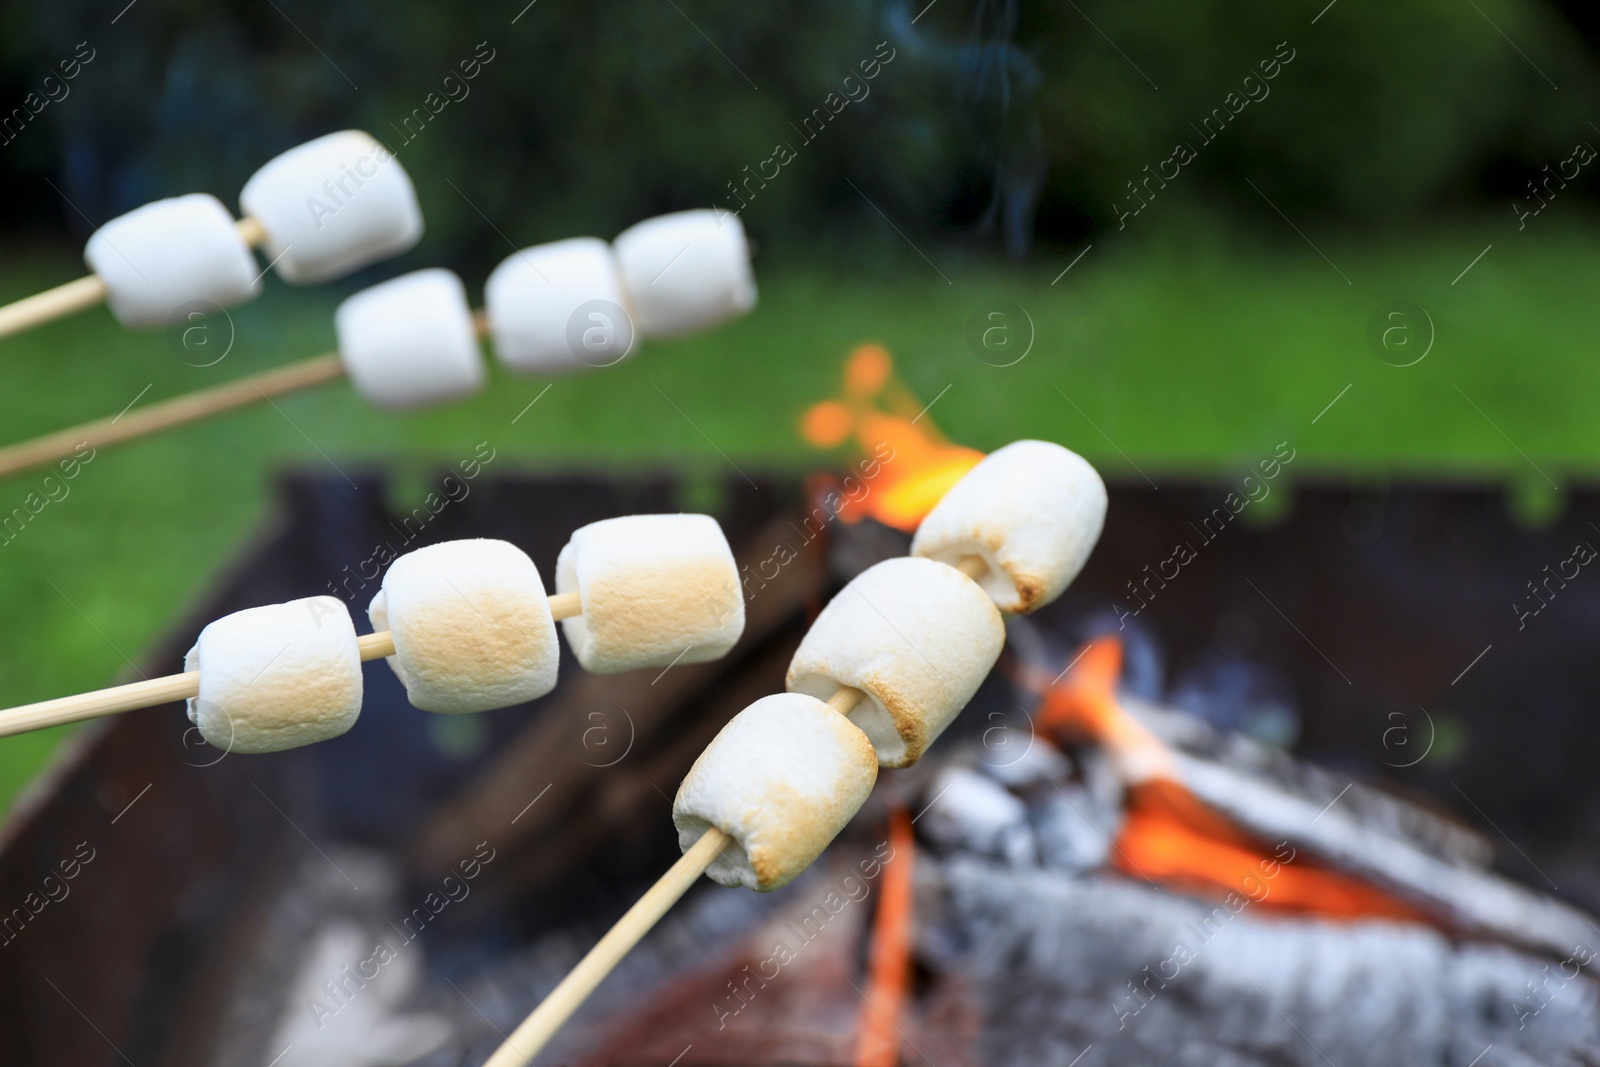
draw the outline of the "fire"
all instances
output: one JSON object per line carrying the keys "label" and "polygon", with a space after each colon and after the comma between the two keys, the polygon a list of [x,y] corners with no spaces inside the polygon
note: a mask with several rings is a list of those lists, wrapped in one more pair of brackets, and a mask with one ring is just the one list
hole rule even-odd
{"label": "fire", "polygon": [[944,493],[984,457],[982,452],[949,442],[928,417],[924,406],[893,376],[893,358],[884,346],[869,343],[857,346],[846,363],[840,397],[815,404],[801,416],[800,431],[807,443],[818,449],[836,449],[852,437],[863,452],[879,458],[861,471],[866,491],[857,498],[847,494],[838,516],[851,524],[867,517],[910,533]]}
{"label": "fire", "polygon": [[1127,785],[1126,816],[1114,846],[1112,864],[1127,874],[1199,894],[1235,893],[1259,906],[1344,920],[1383,918],[1429,922],[1429,915],[1368,883],[1290,852],[1286,855],[1209,807],[1182,784],[1173,755],[1159,738],[1118,704],[1115,693],[1123,656],[1120,640],[1105,636],[1088,644],[1063,681],[1050,685],[1035,723],[1044,733],[1082,737],[1101,745],[1110,755]]}

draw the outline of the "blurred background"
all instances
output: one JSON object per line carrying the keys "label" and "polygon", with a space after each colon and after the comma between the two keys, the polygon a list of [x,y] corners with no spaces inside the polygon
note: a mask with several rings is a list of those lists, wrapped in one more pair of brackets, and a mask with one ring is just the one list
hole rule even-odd
{"label": "blurred background", "polygon": [[[930,433],[983,452],[1025,436],[1063,442],[1105,474],[1124,519],[1050,654],[1132,607],[1132,581],[1172,550],[1165,531],[1200,515],[1269,457],[1293,454],[1242,517],[1227,574],[1304,581],[1284,611],[1261,590],[1246,621],[1205,578],[1137,613],[1153,639],[1127,638],[1130,677],[1165,642],[1175,668],[1168,698],[1218,726],[1424,792],[1495,839],[1519,879],[1556,890],[1517,842],[1559,821],[1540,857],[1577,899],[1600,902],[1600,878],[1579,831],[1600,813],[1600,793],[1555,797],[1539,776],[1586,782],[1590,684],[1567,677],[1600,629],[1595,599],[1580,587],[1533,644],[1524,595],[1600,521],[1600,368],[1593,356],[1600,282],[1600,11],[1572,0],[1327,0],[794,2],[762,5],[680,0],[579,5],[540,0],[484,4],[20,0],[0,9],[0,303],[79,277],[84,242],[97,226],[152,199],[206,190],[236,209],[238,188],[269,157],[329,130],[363,128],[390,145],[415,183],[428,229],[413,251],[328,285],[295,290],[268,274],[265,295],[213,324],[224,358],[203,367],[169,336],[125,332],[102,307],[0,343],[0,437],[10,443],[332,350],[337,302],[364,286],[428,265],[459,271],[477,304],[486,274],[515,249],[576,235],[610,237],[646,216],[698,206],[737,212],[755,243],[760,302],[752,314],[708,335],[650,345],[618,367],[549,381],[492,374],[478,398],[422,414],[377,413],[341,383],[101,453],[0,549],[0,705],[19,704],[133,679],[176,625],[216,606],[230,565],[285,538],[284,477],[377,488],[394,514],[409,511],[437,484],[437,471],[490,448],[495,476],[669,477],[676,505],[720,512],[734,491],[853,463],[857,446],[824,405],[864,373]],[[64,727],[0,742],[0,809],[14,804],[71,730]],[[1394,718],[1426,704],[1429,761],[1420,769],[1394,751]],[[1205,660],[1195,649],[1296,663],[1281,676]],[[0,515],[39,491],[38,474],[0,479]],[[1458,627],[1421,657],[1404,641],[1443,618]],[[1517,672],[1539,674],[1542,655],[1561,665],[1525,703]],[[1457,684],[1494,646],[1470,699]],[[1512,777],[1493,764],[1500,744],[1517,750]]]}

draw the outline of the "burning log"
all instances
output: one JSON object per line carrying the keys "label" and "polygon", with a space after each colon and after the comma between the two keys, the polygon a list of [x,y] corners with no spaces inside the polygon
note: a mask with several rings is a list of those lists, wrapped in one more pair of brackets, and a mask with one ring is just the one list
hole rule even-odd
{"label": "burning log", "polygon": [[[1395,799],[1379,805],[1369,791],[1363,791],[1364,805],[1340,809],[1338,795],[1325,805],[1248,770],[1261,758],[1234,765],[1183,750],[1158,736],[1154,724],[1163,723],[1169,736],[1194,738],[1200,733],[1190,717],[1120,698],[1115,691],[1120,669],[1120,645],[1112,638],[1093,641],[1064,680],[1048,689],[1037,723],[1044,732],[1083,733],[1108,749],[1128,788],[1128,816],[1118,837],[1115,862],[1130,874],[1231,891],[1266,857],[1266,842],[1281,841],[1306,854],[1276,887],[1271,905],[1333,917],[1382,917],[1426,921],[1454,933],[1492,937],[1562,957],[1591,935],[1592,923],[1581,911],[1506,881],[1473,862],[1477,854],[1441,855],[1416,846],[1384,825],[1365,822],[1361,811],[1375,809],[1387,815],[1405,806]],[[1438,819],[1413,812],[1401,822],[1418,825]],[[1250,743],[1238,738],[1231,747],[1248,751]],[[1455,843],[1452,835],[1436,832],[1433,839]]]}

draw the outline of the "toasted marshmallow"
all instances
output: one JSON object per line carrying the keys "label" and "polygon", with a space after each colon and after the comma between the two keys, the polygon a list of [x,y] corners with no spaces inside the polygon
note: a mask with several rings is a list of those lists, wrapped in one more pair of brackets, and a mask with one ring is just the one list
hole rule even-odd
{"label": "toasted marshmallow", "polygon": [[904,767],[916,762],[971,698],[996,661],[1004,641],[1004,625],[994,604],[977,584],[950,566],[927,559],[899,558],[879,563],[856,577],[823,609],[799,646],[788,671],[786,689],[825,700],[841,686],[857,687],[867,695],[849,715],[872,742],[884,767]]}
{"label": "toasted marshmallow", "polygon": [[744,606],[736,563],[719,524],[709,516],[694,514],[631,515],[592,523],[577,530],[557,557],[556,580],[558,593],[579,592],[583,609],[581,616],[562,620],[566,635],[582,667],[596,673],[615,673],[642,667],[664,667],[715,660],[728,652],[744,631]]}
{"label": "toasted marshmallow", "polygon": [[255,298],[262,288],[253,253],[238,232],[234,220],[220,201],[206,193],[188,195],[156,201],[109,221],[92,235],[85,250],[85,261],[106,286],[106,299],[114,316],[125,328],[162,328],[174,313],[192,304],[194,314],[204,314],[206,304],[224,308]]}
{"label": "toasted marshmallow", "polygon": [[279,276],[291,284],[310,284],[337,278],[412,248],[423,234],[423,218],[411,180],[390,150],[363,131],[348,130],[325,135],[280,154],[258,170],[247,182],[239,197],[243,212],[261,224],[266,236],[263,249]]}
{"label": "toasted marshmallow", "polygon": [[636,327],[645,338],[679,336],[711,328],[752,309],[757,295],[749,258],[749,246],[741,223],[735,214],[703,209],[673,213],[641,221],[618,235],[613,243]]}
{"label": "toasted marshmallow", "polygon": [[445,402],[477,392],[485,382],[484,366],[464,288],[458,276],[447,270],[434,268],[413,272],[357,292],[339,305],[334,316],[340,356],[357,391],[377,407],[406,410]]}
{"label": "toasted marshmallow", "polygon": [[367,612],[375,631],[391,630],[396,652],[387,661],[405,687],[411,704],[425,711],[448,713],[478,712],[525,702],[546,694],[556,685],[559,653],[555,624],[542,581],[534,562],[516,546],[501,540],[463,539],[428,546],[403,555],[391,565]]}
{"label": "toasted marshmallow", "polygon": [[262,753],[288,749],[338,736],[350,729],[359,715],[363,695],[361,660],[354,627],[345,604],[332,596],[319,596],[234,612],[207,625],[185,657],[185,671],[200,671],[199,694],[188,701],[188,715],[208,743],[229,752]]}
{"label": "toasted marshmallow", "polygon": [[968,555],[982,558],[988,569],[977,580],[1002,611],[1029,613],[1055,599],[1080,572],[1101,533],[1107,507],[1106,487],[1089,462],[1060,445],[1036,440],[1020,440],[991,453],[955,484],[921,522],[912,543],[912,554],[955,565]]}
{"label": "toasted marshmallow", "polygon": [[675,798],[672,812],[682,851],[687,851],[713,825],[734,838],[706,872],[717,883],[765,892],[787,885],[818,857],[861,807],[875,784],[877,755],[863,733],[821,700],[793,693],[764,697],[744,709],[724,727],[691,767]]}

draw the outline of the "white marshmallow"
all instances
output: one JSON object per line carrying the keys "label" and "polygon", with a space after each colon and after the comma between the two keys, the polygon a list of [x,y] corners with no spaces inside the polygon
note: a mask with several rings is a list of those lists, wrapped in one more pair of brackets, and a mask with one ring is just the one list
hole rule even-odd
{"label": "white marshmallow", "polygon": [[109,221],[92,235],[84,251],[87,264],[105,283],[110,310],[125,328],[160,328],[179,306],[201,300],[225,308],[257,297],[262,287],[254,258],[224,205],[213,196],[197,193],[153,202]]}
{"label": "white marshmallow", "polygon": [[821,701],[795,693],[766,696],[744,709],[723,728],[694,763],[676,795],[672,812],[682,851],[686,851],[713,825],[734,838],[706,872],[717,883],[765,892],[785,886],[815,860],[862,806],[876,781],[877,761],[872,746],[861,732]]}
{"label": "white marshmallow", "polygon": [[557,558],[557,593],[579,592],[582,599],[583,615],[561,621],[580,664],[591,672],[607,674],[638,668],[697,663],[721,658],[738,640],[744,627],[744,605],[736,564],[719,524],[709,516],[694,514],[631,515],[600,521],[576,530]]}
{"label": "white marshmallow", "polygon": [[412,181],[390,151],[364,131],[348,130],[323,136],[281,154],[264,165],[247,181],[239,197],[242,211],[259,222],[266,233],[264,250],[280,276],[290,284],[308,284],[334,279],[412,248],[423,234],[423,220]]}
{"label": "white marshmallow", "polygon": [[361,660],[354,627],[345,604],[332,596],[318,596],[234,612],[207,625],[185,657],[185,671],[200,671],[199,695],[188,700],[188,716],[208,743],[229,752],[262,753],[288,749],[338,736],[352,727],[360,712],[363,694]]}
{"label": "white marshmallow", "polygon": [[629,228],[615,238],[614,245],[637,331],[645,337],[670,337],[701,331],[749,311],[755,304],[757,294],[749,259],[749,246],[741,223],[736,215],[704,209],[679,212],[648,219]]}
{"label": "white marshmallow", "polygon": [[428,546],[403,555],[392,564],[367,612],[375,631],[392,630],[396,652],[387,661],[406,688],[409,701],[420,710],[445,713],[476,712],[518,704],[547,694],[556,685],[559,651],[555,625],[543,584],[535,565],[518,547],[501,540],[465,539]]}
{"label": "white marshmallow", "polygon": [[596,238],[574,238],[524,249],[507,258],[490,274],[485,288],[486,306],[496,354],[509,369],[523,373],[559,374],[612,365],[631,354],[637,340],[631,318],[627,315],[618,265],[610,246]]}
{"label": "white marshmallow", "polygon": [[955,565],[965,556],[980,556],[988,566],[978,582],[1003,611],[1022,613],[1034,610],[1057,598],[1082,569],[1102,530],[1108,498],[1101,478],[1086,460],[1058,444],[1022,439],[991,453],[955,484],[921,522],[913,541],[911,553]]}
{"label": "white marshmallow", "polygon": [[800,644],[788,670],[786,689],[826,700],[842,685],[864,690],[866,696],[849,715],[872,742],[884,767],[905,767],[915,762],[969,701],[998,658],[1004,639],[1004,625],[994,604],[970,578],[945,564],[919,558],[898,558],[879,563],[856,577],[824,608]]}
{"label": "white marshmallow", "polygon": [[436,268],[413,272],[358,292],[341,303],[334,316],[340,355],[357,392],[376,406],[393,409],[414,408],[443,402],[474,393],[484,385],[485,372],[466,292],[458,276],[447,270]]}

